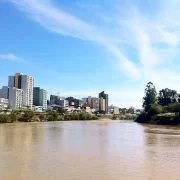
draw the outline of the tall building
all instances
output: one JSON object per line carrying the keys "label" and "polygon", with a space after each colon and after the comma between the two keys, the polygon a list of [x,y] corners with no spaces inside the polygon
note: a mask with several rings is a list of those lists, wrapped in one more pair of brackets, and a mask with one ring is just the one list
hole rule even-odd
{"label": "tall building", "polygon": [[9,98],[9,87],[7,86],[3,86],[0,90],[0,98],[10,99]]}
{"label": "tall building", "polygon": [[82,106],[87,105],[87,98],[82,98]]}
{"label": "tall building", "polygon": [[99,101],[101,102],[99,102],[100,106],[100,111],[102,111],[106,112],[106,105],[105,100],[102,96]]}
{"label": "tall building", "polygon": [[22,90],[14,87],[3,86],[1,90],[0,88],[0,98],[2,98],[9,99],[8,104],[9,105],[11,109],[18,109],[22,108],[22,104],[23,92]]}
{"label": "tall building", "polygon": [[14,87],[9,87],[9,104],[11,109],[20,109],[22,108],[23,98],[23,91],[22,89],[18,89]]}
{"label": "tall building", "polygon": [[88,100],[88,105],[91,109],[92,107],[92,100],[91,96],[88,96],[87,102]]}
{"label": "tall building", "polygon": [[42,89],[39,87],[34,87],[33,98],[33,105],[38,106],[42,106],[45,111],[47,108],[47,91],[43,89]]}
{"label": "tall building", "polygon": [[23,91],[23,106],[27,106],[32,108],[33,102],[33,91],[34,83],[34,79],[33,77],[28,75],[24,75],[21,73],[16,73],[15,76],[9,76],[8,82],[8,86],[10,87],[14,87],[20,89],[24,90]]}
{"label": "tall building", "polygon": [[105,112],[108,113],[108,94],[105,94],[105,92],[103,90],[100,94],[99,92],[99,96],[100,100],[102,97],[105,101]]}
{"label": "tall building", "polygon": [[99,111],[99,98],[93,97],[92,100],[92,109],[96,109],[94,110]]}

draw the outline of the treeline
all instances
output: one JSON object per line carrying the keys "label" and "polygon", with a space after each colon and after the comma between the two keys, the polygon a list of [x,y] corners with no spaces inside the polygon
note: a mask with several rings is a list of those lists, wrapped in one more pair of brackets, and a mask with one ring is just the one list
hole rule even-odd
{"label": "treeline", "polygon": [[111,119],[114,120],[135,120],[137,116],[134,114],[125,114],[123,115],[113,115]]}
{"label": "treeline", "polygon": [[46,111],[48,112],[43,114],[37,115],[36,116],[34,112],[30,110],[25,110],[27,111],[14,111],[5,113],[1,113],[0,116],[0,123],[5,123],[22,122],[29,122],[42,121],[40,122],[47,121],[62,121],[79,120],[98,120],[98,117],[95,115],[88,114],[84,113],[80,114],[73,114],[67,115],[63,114],[63,112],[60,113],[60,112],[54,110],[52,111]]}
{"label": "treeline", "polygon": [[137,117],[136,122],[141,123],[161,124],[166,125],[176,125],[180,124],[180,96],[177,92],[177,91],[166,88],[159,91],[159,94],[157,94],[156,89],[152,82],[149,82],[146,87],[145,91],[145,95],[143,98],[143,102],[144,112]]}

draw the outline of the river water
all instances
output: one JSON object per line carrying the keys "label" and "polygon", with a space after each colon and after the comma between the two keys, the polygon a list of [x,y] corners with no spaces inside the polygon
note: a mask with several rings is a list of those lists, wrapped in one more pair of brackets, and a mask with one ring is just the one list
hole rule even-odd
{"label": "river water", "polygon": [[102,120],[96,121],[78,122],[76,121],[68,122],[27,123],[7,124],[0,124],[0,180],[172,180],[180,180],[180,127],[162,126],[142,125],[129,121],[118,121]]}

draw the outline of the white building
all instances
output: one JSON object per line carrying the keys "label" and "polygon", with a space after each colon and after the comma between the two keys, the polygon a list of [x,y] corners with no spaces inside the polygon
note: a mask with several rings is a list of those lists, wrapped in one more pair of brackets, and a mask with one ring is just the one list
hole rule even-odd
{"label": "white building", "polygon": [[116,115],[120,113],[119,110],[119,108],[118,107],[114,107],[113,114],[117,114]]}
{"label": "white building", "polygon": [[35,112],[43,112],[44,111],[44,107],[42,106],[34,106],[33,108]]}
{"label": "white building", "polygon": [[6,110],[8,107],[8,99],[2,98],[0,98],[0,110]]}
{"label": "white building", "polygon": [[34,78],[31,76],[26,75],[22,75],[21,78],[21,88],[23,91],[23,106],[29,106],[31,109],[33,105],[33,94],[34,82]]}
{"label": "white building", "polygon": [[69,106],[69,101],[67,100],[60,100],[60,106],[63,106],[61,107],[65,108]]}
{"label": "white building", "polygon": [[31,108],[32,108],[33,104],[33,93],[34,83],[34,79],[33,77],[28,75],[24,75],[21,73],[16,73],[15,76],[9,76],[8,82],[8,86],[10,87],[14,87],[20,89],[24,90],[23,91],[23,106],[27,106]]}
{"label": "white building", "polygon": [[11,109],[20,109],[22,108],[23,98],[23,91],[22,89],[18,89],[14,87],[9,87],[9,104]]}
{"label": "white building", "polygon": [[20,89],[18,89],[14,87],[3,86],[1,90],[0,88],[0,98],[9,99],[8,101],[8,105],[9,105],[11,109],[18,109],[22,108],[22,90]]}

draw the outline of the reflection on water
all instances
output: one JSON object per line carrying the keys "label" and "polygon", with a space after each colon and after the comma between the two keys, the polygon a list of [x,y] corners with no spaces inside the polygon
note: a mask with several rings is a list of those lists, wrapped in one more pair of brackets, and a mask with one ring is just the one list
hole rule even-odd
{"label": "reflection on water", "polygon": [[113,121],[101,120],[103,121],[73,122],[37,123],[0,124],[0,179],[5,180],[59,180],[85,180],[126,180],[133,179],[142,180],[179,179],[180,175],[179,167],[180,163],[180,127],[163,126],[141,125],[128,121]]}

